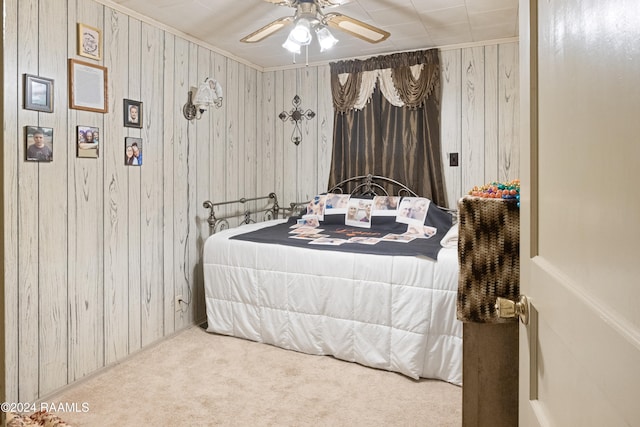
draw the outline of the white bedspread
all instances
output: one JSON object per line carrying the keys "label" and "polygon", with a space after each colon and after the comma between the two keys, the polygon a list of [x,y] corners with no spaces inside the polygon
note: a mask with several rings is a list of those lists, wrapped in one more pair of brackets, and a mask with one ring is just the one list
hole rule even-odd
{"label": "white bedspread", "polygon": [[456,384],[462,384],[462,323],[456,319],[456,297],[458,278],[457,252],[455,248],[443,248],[439,253],[438,262],[418,257],[373,255],[317,250],[228,239],[232,236],[284,221],[275,220],[222,231],[208,238],[205,244],[203,260],[208,331],[235,336],[315,355],[326,355],[372,367],[398,372],[415,379],[421,377],[439,379]]}

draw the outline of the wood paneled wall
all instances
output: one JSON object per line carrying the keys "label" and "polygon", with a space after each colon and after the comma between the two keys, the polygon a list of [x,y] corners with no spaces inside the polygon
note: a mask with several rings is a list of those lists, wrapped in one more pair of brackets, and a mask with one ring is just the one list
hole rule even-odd
{"label": "wood paneled wall", "polygon": [[[51,395],[58,389],[119,360],[205,317],[200,254],[208,232],[203,201],[259,196],[275,191],[282,205],[308,198],[326,188],[330,166],[333,120],[328,65],[265,72],[221,55],[191,41],[90,0],[5,0],[3,177],[6,400],[28,402]],[[517,177],[517,45],[512,44],[443,51],[443,158],[453,151],[461,153],[460,168],[445,167],[449,201],[455,201],[471,186],[490,180]],[[76,56],[76,25],[80,22],[103,30],[103,59],[96,63],[108,68],[108,114],[68,109],[67,58],[92,60]],[[187,121],[181,113],[189,89],[208,76],[214,76],[224,87],[223,107],[205,112],[201,120]],[[55,79],[53,114],[22,109],[24,73]],[[50,163],[25,162],[24,127],[30,125],[54,128],[54,160]],[[75,135],[78,124],[100,128],[100,155],[98,159],[76,158]],[[291,141],[293,123],[280,121],[278,113],[291,110],[293,96],[300,95],[303,108],[316,111],[316,118],[302,122],[303,140],[297,147]],[[123,127],[123,98],[143,101],[143,129]],[[124,166],[124,137],[142,137],[144,161],[141,167]],[[190,302],[175,309],[176,295]]]}
{"label": "wood paneled wall", "polygon": [[[458,199],[475,186],[495,181],[508,181],[519,178],[519,116],[518,43],[507,43],[440,51],[442,75],[441,145],[449,207],[456,207]],[[449,167],[449,153],[459,153],[459,167]]]}

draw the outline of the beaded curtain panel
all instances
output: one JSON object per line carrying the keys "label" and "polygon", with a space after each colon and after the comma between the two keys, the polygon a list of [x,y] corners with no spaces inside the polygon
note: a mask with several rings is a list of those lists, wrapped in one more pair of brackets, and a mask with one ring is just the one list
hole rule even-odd
{"label": "beaded curtain panel", "polygon": [[459,214],[459,225],[458,254],[460,271],[457,304],[457,318],[465,322],[492,323],[517,322],[517,318],[505,319],[499,318],[495,308],[496,298],[500,297],[517,300],[519,293],[519,208],[516,200],[491,199],[471,196],[465,196],[458,202]]}

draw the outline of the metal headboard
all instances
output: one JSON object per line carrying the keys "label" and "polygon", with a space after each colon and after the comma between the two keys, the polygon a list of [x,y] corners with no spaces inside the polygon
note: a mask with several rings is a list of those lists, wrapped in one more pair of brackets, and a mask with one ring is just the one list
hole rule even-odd
{"label": "metal headboard", "polygon": [[[342,181],[330,188],[327,193],[349,194],[356,196],[391,196],[418,197],[418,194],[405,185],[398,181],[382,176],[370,174],[348,178]],[[302,202],[292,202],[288,208],[284,208],[285,216],[295,215],[308,205],[309,201]],[[390,194],[389,189],[393,189]],[[348,189],[353,186],[351,190]]]}
{"label": "metal headboard", "polygon": [[[280,209],[276,195],[273,191],[266,196],[250,198],[242,198],[237,200],[224,202],[213,203],[210,201],[205,201],[202,206],[210,211],[207,221],[209,225],[211,234],[229,228],[229,224],[227,220],[231,218],[244,217],[240,224],[247,224],[255,222],[251,217],[252,214],[263,213],[262,221],[265,221],[278,218],[278,213]],[[249,209],[224,216],[216,217],[214,207],[239,203],[242,204],[253,201],[266,200],[271,200],[265,208],[252,210]]]}
{"label": "metal headboard", "polygon": [[[352,190],[347,192],[352,195],[365,196],[391,196],[389,195],[408,197],[420,197],[418,194],[405,185],[398,181],[387,177],[370,174],[353,177],[346,179],[338,183],[329,189],[327,193],[345,193],[349,187],[353,186]],[[439,208],[450,213],[454,221],[457,222],[457,209],[444,208],[439,206]],[[393,188],[392,195],[386,188]],[[291,211],[295,207],[292,202]]]}
{"label": "metal headboard", "polygon": [[[387,196],[392,195],[412,197],[418,197],[418,194],[405,185],[395,180],[386,177],[369,174],[346,179],[338,183],[329,189],[327,193],[345,193],[346,190],[353,185],[353,189],[348,192],[352,195],[367,196]],[[385,188],[385,184],[389,187],[393,188],[392,194]]]}

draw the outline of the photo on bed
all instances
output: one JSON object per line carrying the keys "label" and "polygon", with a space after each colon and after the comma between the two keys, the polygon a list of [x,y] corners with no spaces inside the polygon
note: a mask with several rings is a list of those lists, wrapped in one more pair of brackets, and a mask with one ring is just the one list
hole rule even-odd
{"label": "photo on bed", "polygon": [[321,245],[338,246],[348,241],[346,239],[334,238],[326,237],[322,237],[310,241],[309,244]]}
{"label": "photo on bed", "polygon": [[297,220],[296,224],[293,225],[289,228],[310,227],[318,227],[319,225],[319,218],[315,215],[305,215],[305,217]]}
{"label": "photo on bed", "polygon": [[324,215],[346,214],[347,210],[347,205],[350,198],[350,194],[341,194],[329,193],[326,195],[325,210]]}
{"label": "photo on bed", "polygon": [[370,245],[374,245],[378,243],[381,239],[379,238],[355,236],[357,237],[352,237],[347,241],[350,243],[354,243]]}
{"label": "photo on bed", "polygon": [[324,231],[324,229],[320,229],[316,227],[313,227],[304,225],[302,226],[294,227],[296,226],[289,227],[293,229],[288,233],[291,234],[300,234],[319,233],[323,231]]}
{"label": "photo on bed", "polygon": [[295,234],[296,233],[289,235],[289,238],[299,239],[308,240],[312,240],[325,237],[330,237],[330,236],[326,234],[310,233],[303,233]]}
{"label": "photo on bed", "polygon": [[350,198],[347,207],[347,212],[345,220],[345,225],[363,228],[371,228],[371,212],[373,203],[373,199],[362,199]]}
{"label": "photo on bed", "polygon": [[420,238],[427,239],[433,237],[437,232],[437,228],[430,226],[417,225],[413,224],[409,224],[405,235],[413,236],[416,238]]}
{"label": "photo on bed", "polygon": [[396,218],[396,222],[407,224],[416,225],[424,224],[424,223],[430,203],[429,199],[418,197],[404,197],[401,201]]}
{"label": "photo on bed", "polygon": [[325,204],[326,200],[326,194],[324,195],[317,195],[308,203],[306,213],[303,217],[304,219],[309,215],[314,215],[321,221],[323,221],[324,217]]}
{"label": "photo on bed", "polygon": [[397,216],[397,210],[401,197],[399,196],[375,196],[373,199],[373,203],[372,216]]}
{"label": "photo on bed", "polygon": [[407,243],[415,239],[417,237],[412,235],[406,234],[397,234],[391,233],[384,236],[383,236],[381,240],[386,241],[396,242]]}

